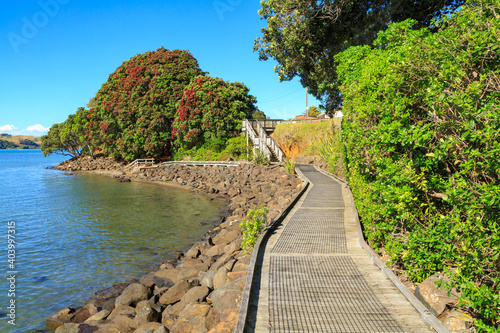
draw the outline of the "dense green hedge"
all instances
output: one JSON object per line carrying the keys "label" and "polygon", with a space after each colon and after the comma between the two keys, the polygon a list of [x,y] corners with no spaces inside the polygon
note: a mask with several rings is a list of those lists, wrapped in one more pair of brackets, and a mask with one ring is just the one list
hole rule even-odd
{"label": "dense green hedge", "polygon": [[434,30],[412,28],[414,20],[390,25],[371,46],[350,48],[337,56],[339,77],[342,87],[344,120],[342,133],[345,146],[345,166],[367,237],[374,246],[383,246],[395,262],[405,267],[411,278],[418,282],[437,272],[445,272],[451,279],[451,284],[462,291],[462,305],[470,307],[477,317],[476,327],[482,331],[495,331],[500,323],[500,223],[499,219],[500,191],[500,0],[483,0],[475,2],[470,1],[451,17],[435,24]]}

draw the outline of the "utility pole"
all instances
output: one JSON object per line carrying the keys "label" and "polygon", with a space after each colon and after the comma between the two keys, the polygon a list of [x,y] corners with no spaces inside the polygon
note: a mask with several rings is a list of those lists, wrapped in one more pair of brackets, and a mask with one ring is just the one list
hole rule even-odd
{"label": "utility pole", "polygon": [[309,114],[308,105],[308,89],[306,86],[306,122],[308,119],[308,112]]}

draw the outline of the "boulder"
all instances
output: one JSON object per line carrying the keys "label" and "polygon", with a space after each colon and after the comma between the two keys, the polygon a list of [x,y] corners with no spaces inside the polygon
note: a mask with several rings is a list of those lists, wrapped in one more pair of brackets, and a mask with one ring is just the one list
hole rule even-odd
{"label": "boulder", "polygon": [[66,308],[52,315],[46,319],[46,325],[49,330],[54,330],[59,327],[63,325],[65,323],[69,323],[75,314],[76,310],[72,308]]}
{"label": "boulder", "polygon": [[178,276],[179,276],[180,269],[178,268],[165,268],[167,269],[162,269],[156,272],[155,271],[155,276],[161,278],[169,279],[171,281],[175,284],[181,281]]}
{"label": "boulder", "polygon": [[135,333],[159,333],[168,332],[162,324],[155,322],[152,322],[144,324],[143,325],[137,328],[134,332]]}
{"label": "boulder", "polygon": [[182,266],[182,267],[187,268],[192,267],[196,265],[203,264],[204,262],[200,259],[187,258],[183,261]]}
{"label": "boulder", "polygon": [[90,321],[98,321],[106,319],[110,314],[111,312],[112,311],[108,309],[104,309],[99,312],[95,314],[88,318],[85,322],[86,323]]}
{"label": "boulder", "polygon": [[163,288],[165,287],[169,288],[173,286],[174,284],[171,280],[165,277],[154,275],[153,280],[154,284],[159,288]]}
{"label": "boulder", "polygon": [[471,316],[457,309],[448,309],[437,318],[452,332],[461,332],[466,330],[472,326],[473,320]]}
{"label": "boulder", "polygon": [[203,264],[198,264],[191,267],[185,268],[181,268],[178,272],[177,280],[188,280],[197,277],[199,272],[202,271],[207,271],[209,267],[208,264],[202,263]]}
{"label": "boulder", "polygon": [[228,282],[228,278],[227,275],[228,271],[225,267],[221,267],[217,272],[214,277],[213,280],[213,285],[214,289],[218,289],[224,285]]}
{"label": "boulder", "polygon": [[92,316],[98,313],[99,312],[96,306],[92,304],[88,304],[76,311],[76,312],[73,317],[72,316],[71,322],[76,323],[82,323]]}
{"label": "boulder", "polygon": [[159,299],[159,303],[166,305],[173,304],[179,301],[190,288],[192,286],[187,281],[183,280],[175,285],[164,293]]}
{"label": "boulder", "polygon": [[419,284],[416,289],[414,294],[435,316],[439,316],[447,308],[447,304],[453,306],[457,304],[457,299],[460,295],[454,288],[451,292],[449,297],[448,295],[448,291],[443,289],[438,289],[436,282],[441,279],[434,275],[432,275]]}
{"label": "boulder", "polygon": [[208,272],[200,272],[198,276],[198,278],[200,281],[201,286],[207,287],[208,288],[213,289],[214,287],[213,281],[216,273],[215,271],[210,271]]}
{"label": "boulder", "polygon": [[227,273],[227,277],[232,281],[234,281],[241,278],[245,278],[247,275],[247,271],[237,271],[233,272],[229,272]]}
{"label": "boulder", "polygon": [[233,282],[228,283],[221,287],[215,290],[207,297],[207,301],[211,302],[215,313],[221,313],[226,310],[233,310],[238,311],[241,302],[242,292],[244,285],[244,279],[240,279]]}
{"label": "boulder", "polygon": [[197,258],[200,253],[199,249],[196,247],[192,247],[191,249],[186,252],[185,257],[188,258]]}
{"label": "boulder", "polygon": [[101,320],[97,321],[89,321],[83,324],[80,324],[79,327],[78,333],[122,333],[123,331],[121,330],[115,325],[111,322],[106,320]]}
{"label": "boulder", "polygon": [[154,272],[151,272],[146,275],[142,276],[139,281],[139,282],[149,288],[151,288],[155,285],[154,278],[155,277]]}
{"label": "boulder", "polygon": [[224,252],[224,249],[225,245],[216,245],[210,248],[204,253],[206,256],[213,257],[220,255]]}
{"label": "boulder", "polygon": [[132,332],[136,329],[134,319],[126,315],[120,315],[115,317],[111,320],[121,331],[126,332]]}
{"label": "boulder", "polygon": [[79,324],[73,323],[66,323],[63,325],[58,327],[55,331],[55,333],[79,333]]}
{"label": "boulder", "polygon": [[134,283],[125,288],[120,296],[116,298],[115,306],[134,306],[140,301],[149,299],[151,296],[151,290],[143,284],[138,283]]}
{"label": "boulder", "polygon": [[174,324],[170,326],[170,332],[173,333],[193,332],[202,333],[207,333],[206,317],[210,310],[210,306],[208,304],[204,304],[192,303],[194,304],[189,304],[184,308],[179,315],[178,320]]}
{"label": "boulder", "polygon": [[130,318],[134,318],[135,317],[137,312],[135,308],[128,306],[118,306],[120,307],[116,307],[109,315],[107,319],[110,320],[114,319],[115,317],[124,315],[130,317]]}
{"label": "boulder", "polygon": [[138,310],[136,316],[134,320],[135,327],[139,327],[149,322],[158,322],[161,318],[161,314],[149,305],[146,305]]}
{"label": "boulder", "polygon": [[216,260],[216,262],[211,265],[210,270],[210,271],[214,271],[216,272],[227,263],[231,260],[233,259],[232,255],[228,253],[225,253]]}
{"label": "boulder", "polygon": [[238,312],[236,311],[231,311],[227,317],[223,320],[219,322],[216,326],[211,329],[208,333],[233,333],[236,327],[236,325],[238,317]]}
{"label": "boulder", "polygon": [[233,266],[232,270],[236,272],[237,271],[247,271],[249,267],[249,264],[244,263],[240,261],[239,261]]}
{"label": "boulder", "polygon": [[199,286],[191,288],[189,291],[187,291],[183,297],[182,296],[181,302],[190,303],[199,302],[203,302],[208,294],[209,294],[209,289],[206,287],[200,286]]}

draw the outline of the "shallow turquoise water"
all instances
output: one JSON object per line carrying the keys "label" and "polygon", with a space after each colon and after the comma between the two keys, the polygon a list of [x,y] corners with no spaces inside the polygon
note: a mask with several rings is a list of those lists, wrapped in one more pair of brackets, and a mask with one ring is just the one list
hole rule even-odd
{"label": "shallow turquoise water", "polygon": [[[130,278],[138,277],[165,259],[172,251],[184,248],[201,237],[220,213],[224,203],[211,201],[208,197],[185,190],[154,184],[134,182],[130,183],[120,183],[110,177],[84,174],[66,175],[61,171],[45,169],[45,166],[54,165],[64,160],[62,156],[42,157],[40,150],[0,150],[0,234],[1,261],[0,268],[5,277],[0,285],[0,332],[24,332],[44,327],[45,317],[69,305],[80,305],[94,292],[115,283],[123,282]],[[8,238],[9,222],[15,222],[15,276],[15,297],[8,297],[9,285]],[[14,298],[16,307],[16,326],[10,326],[7,307]]]}

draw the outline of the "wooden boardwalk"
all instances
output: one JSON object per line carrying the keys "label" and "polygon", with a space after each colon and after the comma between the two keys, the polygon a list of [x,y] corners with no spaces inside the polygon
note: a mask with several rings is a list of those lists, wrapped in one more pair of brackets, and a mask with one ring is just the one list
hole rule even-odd
{"label": "wooden boardwalk", "polygon": [[368,254],[360,245],[355,216],[346,186],[310,166],[300,166],[299,169],[311,184],[307,191],[284,220],[272,233],[261,246],[262,258],[255,263],[255,272],[249,299],[248,314],[244,328],[244,332],[432,332],[421,319],[421,315],[371,260]]}

